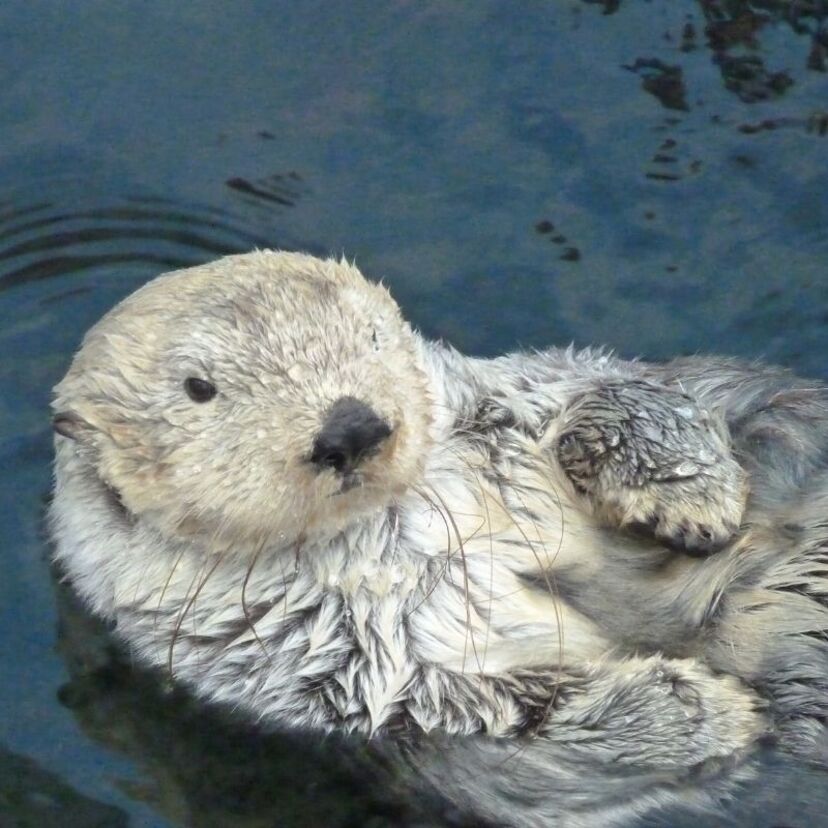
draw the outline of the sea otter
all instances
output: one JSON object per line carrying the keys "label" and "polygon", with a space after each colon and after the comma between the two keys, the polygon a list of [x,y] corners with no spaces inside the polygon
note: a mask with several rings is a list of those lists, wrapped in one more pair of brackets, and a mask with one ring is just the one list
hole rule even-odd
{"label": "sea otter", "polygon": [[[385,289],[364,279],[355,266],[299,254],[261,251],[162,276],[127,298],[92,328],[55,394],[56,486],[50,515],[57,560],[92,610],[111,621],[137,657],[168,672],[206,698],[238,707],[264,723],[392,737],[413,744],[427,733],[444,747],[425,753],[424,773],[460,764],[489,770],[459,785],[457,796],[486,817],[516,824],[606,825],[672,800],[703,804],[748,771],[755,744],[769,735],[810,760],[824,758],[823,718],[828,712],[828,529],[825,525],[828,392],[777,369],[692,358],[661,365],[624,361],[599,351],[551,350],[487,360],[469,358],[414,333]],[[522,785],[535,788],[533,809],[523,811],[503,802]],[[500,761],[518,749],[533,778]]]}

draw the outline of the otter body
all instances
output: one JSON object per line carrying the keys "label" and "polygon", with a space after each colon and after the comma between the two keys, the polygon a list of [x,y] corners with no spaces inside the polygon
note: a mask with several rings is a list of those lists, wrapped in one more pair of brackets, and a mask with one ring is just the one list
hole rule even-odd
{"label": "otter body", "polygon": [[[131,649],[207,698],[239,707],[267,724],[441,740],[441,749],[414,754],[423,772],[486,817],[516,824],[606,825],[671,800],[703,806],[749,772],[752,752],[760,738],[773,733],[791,751],[819,760],[824,740],[821,719],[828,711],[828,569],[824,515],[828,394],[778,370],[692,359],[660,366],[625,362],[599,352],[562,350],[477,361],[411,332],[384,288],[367,283],[354,267],[301,255],[261,252],[161,277],[134,294],[93,328],[56,394],[56,490],[51,512],[57,559],[93,611],[111,620]],[[518,746],[526,772],[503,762]],[[479,769],[451,783],[452,768]],[[533,803],[520,810],[513,799],[527,795]]]}

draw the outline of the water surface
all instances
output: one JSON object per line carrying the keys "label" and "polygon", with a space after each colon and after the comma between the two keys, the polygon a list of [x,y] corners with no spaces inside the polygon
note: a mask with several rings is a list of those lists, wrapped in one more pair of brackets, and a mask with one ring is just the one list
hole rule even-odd
{"label": "water surface", "polygon": [[[625,355],[654,358],[713,351],[780,362],[811,376],[828,376],[828,161],[827,3],[821,2],[694,0],[570,2],[329,2],[110,0],[35,3],[7,0],[0,7],[0,418],[2,429],[0,631],[0,824],[10,801],[18,824],[169,826],[219,824],[401,824],[408,817],[365,785],[362,768],[316,763],[283,777],[268,802],[251,777],[223,787],[210,783],[238,764],[231,737],[192,744],[183,730],[153,750],[127,711],[135,709],[98,631],[87,631],[54,595],[41,519],[50,484],[49,394],[85,330],[113,303],[159,272],[259,246],[348,255],[371,277],[384,279],[417,327],[478,355],[552,344],[607,344]],[[739,825],[828,825],[825,777],[770,761],[766,778],[730,810]],[[262,746],[262,779],[296,754]],[[172,726],[162,700],[143,716],[157,735]],[[207,773],[197,757],[225,750],[229,758]],[[246,784],[249,796],[233,801],[232,787]]]}

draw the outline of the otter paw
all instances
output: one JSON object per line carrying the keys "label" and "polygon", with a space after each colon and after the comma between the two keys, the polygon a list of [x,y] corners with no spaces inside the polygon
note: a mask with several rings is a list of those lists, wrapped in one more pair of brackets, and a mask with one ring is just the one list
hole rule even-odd
{"label": "otter paw", "polygon": [[[605,662],[594,667],[554,713],[544,722],[542,736],[567,742],[573,751],[584,751],[588,756],[603,753],[609,761],[641,768],[697,773],[701,770],[715,770],[724,763],[738,762],[771,732],[765,709],[767,703],[732,676],[716,676],[697,661],[651,657],[630,657],[620,662]],[[582,742],[585,732],[591,737]]]}
{"label": "otter paw", "polygon": [[676,716],[684,716],[687,727],[685,738],[686,758],[689,766],[713,768],[725,761],[741,758],[761,741],[771,737],[771,726],[766,711],[766,702],[751,691],[737,679],[731,676],[716,676],[699,664],[689,661],[668,661],[655,669],[662,691],[677,707]]}
{"label": "otter paw", "polygon": [[745,473],[732,458],[723,457],[716,466],[703,470],[699,469],[695,475],[687,478],[649,483],[637,489],[619,487],[605,493],[602,503],[603,511],[608,520],[637,532],[653,536],[673,548],[694,555],[707,555],[727,544],[738,530],[741,521],[747,490]]}
{"label": "otter paw", "polygon": [[558,462],[577,490],[589,498],[598,514],[612,524],[646,531],[674,547],[696,554],[708,554],[726,543],[739,527],[747,493],[746,475],[731,454],[725,428],[687,396],[672,389],[639,380],[618,380],[604,383],[575,399],[562,416],[555,446]]}

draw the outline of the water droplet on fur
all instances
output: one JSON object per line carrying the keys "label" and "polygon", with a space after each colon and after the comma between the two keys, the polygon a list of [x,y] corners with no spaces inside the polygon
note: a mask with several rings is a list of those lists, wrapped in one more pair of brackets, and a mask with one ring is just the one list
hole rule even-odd
{"label": "water droplet on fur", "polygon": [[675,414],[687,420],[691,421],[695,418],[695,413],[694,409],[688,406],[682,406],[674,409]]}
{"label": "water droplet on fur", "polygon": [[685,461],[676,466],[674,470],[674,474],[679,477],[688,477],[696,474],[700,471],[697,465],[689,461]]}
{"label": "water droplet on fur", "polygon": [[202,470],[202,469],[201,465],[196,465],[192,467],[192,473],[196,475],[197,475],[201,474]]}
{"label": "water droplet on fur", "polygon": [[656,678],[660,680],[664,678],[664,673],[662,670],[658,670],[657,672],[656,670]]}
{"label": "water droplet on fur", "polygon": [[264,429],[258,429],[256,432],[256,437],[259,439],[264,439],[266,435],[266,433]]}

